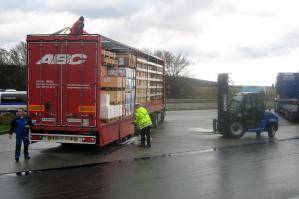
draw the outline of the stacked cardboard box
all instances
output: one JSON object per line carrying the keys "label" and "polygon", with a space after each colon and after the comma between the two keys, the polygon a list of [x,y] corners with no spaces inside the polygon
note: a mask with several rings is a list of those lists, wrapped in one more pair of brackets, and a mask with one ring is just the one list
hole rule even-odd
{"label": "stacked cardboard box", "polygon": [[108,76],[108,71],[107,66],[102,66],[101,69],[101,87],[104,88],[125,88],[125,83],[126,85],[125,79],[124,77],[110,76]]}
{"label": "stacked cardboard box", "polygon": [[103,48],[102,53],[102,62],[103,64],[101,65],[110,66],[118,66],[118,60],[116,58],[116,54],[110,51],[104,50]]}
{"label": "stacked cardboard box", "polygon": [[100,114],[100,118],[104,120],[109,119],[117,118],[122,116],[124,114],[123,111],[123,104],[121,104],[116,104],[119,103],[121,100],[122,102],[120,103],[123,103],[124,97],[124,91],[101,91],[101,101]]}
{"label": "stacked cardboard box", "polygon": [[[107,105],[107,104],[106,100],[107,102],[108,100],[109,104],[120,104],[124,102],[125,98],[125,91],[116,91],[112,90],[106,91],[107,90],[102,90],[101,93],[101,100],[104,100],[103,101],[103,103]],[[102,105],[102,101],[101,101],[101,102]],[[109,97],[106,97],[107,96]]]}
{"label": "stacked cardboard box", "polygon": [[102,50],[102,56],[104,57],[108,57],[114,59],[116,59],[116,53],[114,53],[110,51],[103,49]]}
{"label": "stacked cardboard box", "polygon": [[117,55],[118,65],[121,67],[133,67],[135,68],[137,63],[136,62],[136,56],[130,53],[118,53]]}
{"label": "stacked cardboard box", "polygon": [[120,77],[101,77],[101,87],[104,88],[125,88],[125,83],[126,85],[125,78],[121,77]]}
{"label": "stacked cardboard box", "polygon": [[[101,92],[100,90],[101,96],[101,102],[100,117],[102,120],[106,120],[118,118],[124,115],[124,111],[125,91],[126,81],[125,77],[115,76],[111,76],[109,75],[109,71],[107,66],[102,66],[101,69]],[[109,69],[113,68],[115,67],[110,67]],[[107,53],[108,51],[104,52]],[[111,56],[113,55],[108,55]]]}

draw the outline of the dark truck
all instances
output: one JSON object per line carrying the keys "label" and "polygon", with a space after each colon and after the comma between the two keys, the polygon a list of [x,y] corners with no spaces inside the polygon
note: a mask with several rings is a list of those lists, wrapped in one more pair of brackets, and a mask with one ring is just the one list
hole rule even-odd
{"label": "dark truck", "polygon": [[298,121],[299,117],[299,111],[298,107],[299,103],[299,73],[279,73],[277,76],[276,88],[276,92],[277,96],[275,100],[275,111],[283,116],[290,121]]}

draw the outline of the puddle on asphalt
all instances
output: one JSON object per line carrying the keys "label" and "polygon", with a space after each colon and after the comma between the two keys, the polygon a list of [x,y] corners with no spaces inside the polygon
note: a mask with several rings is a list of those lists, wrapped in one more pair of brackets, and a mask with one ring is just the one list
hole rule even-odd
{"label": "puddle on asphalt", "polygon": [[9,177],[24,176],[29,175],[35,172],[33,171],[23,171],[19,172],[13,173],[2,174],[0,175],[0,179],[11,178]]}
{"label": "puddle on asphalt", "polygon": [[215,132],[211,129],[205,128],[190,128],[190,129],[192,132],[193,133],[205,134],[212,135],[219,135],[219,134]]}

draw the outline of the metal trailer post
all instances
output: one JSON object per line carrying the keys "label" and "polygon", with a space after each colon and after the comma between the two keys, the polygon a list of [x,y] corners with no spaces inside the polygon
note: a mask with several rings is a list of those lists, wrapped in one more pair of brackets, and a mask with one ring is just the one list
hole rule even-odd
{"label": "metal trailer post", "polygon": [[226,137],[228,137],[230,133],[229,128],[229,123],[228,104],[228,74],[226,73],[220,73],[222,74],[218,74],[217,88],[218,114],[218,131]]}

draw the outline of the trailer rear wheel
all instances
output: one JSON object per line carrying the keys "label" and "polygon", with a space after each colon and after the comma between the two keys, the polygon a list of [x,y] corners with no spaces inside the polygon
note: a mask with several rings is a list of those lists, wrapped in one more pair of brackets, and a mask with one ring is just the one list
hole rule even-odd
{"label": "trailer rear wheel", "polygon": [[161,113],[161,123],[163,123],[165,119],[166,115],[166,113],[167,112],[163,111]]}
{"label": "trailer rear wheel", "polygon": [[243,124],[240,122],[232,122],[230,126],[230,133],[232,138],[240,138],[244,135],[245,131]]}
{"label": "trailer rear wheel", "polygon": [[153,128],[157,128],[158,124],[158,117],[156,112],[154,113],[153,113],[151,118],[152,120],[152,122]]}
{"label": "trailer rear wheel", "polygon": [[214,132],[218,131],[218,120],[217,119],[213,119],[213,130]]}
{"label": "trailer rear wheel", "polygon": [[277,129],[275,125],[274,124],[270,124],[268,127],[268,135],[271,139],[272,138],[275,136]]}

